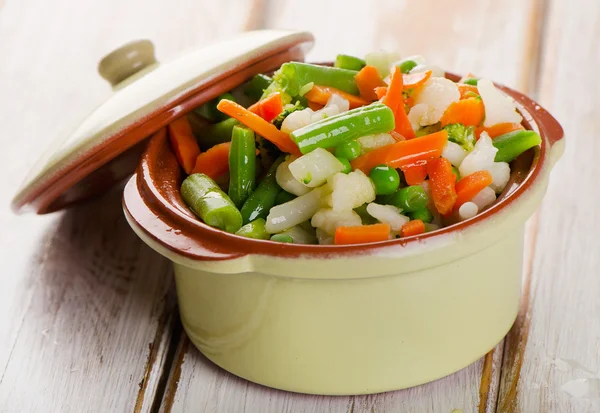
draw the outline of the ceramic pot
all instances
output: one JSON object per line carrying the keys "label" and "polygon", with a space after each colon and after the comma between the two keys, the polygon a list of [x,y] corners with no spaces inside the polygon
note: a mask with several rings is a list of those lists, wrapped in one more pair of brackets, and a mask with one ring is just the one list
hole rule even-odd
{"label": "ceramic pot", "polygon": [[143,241],[173,262],[182,323],[192,343],[214,363],[240,377],[271,387],[298,392],[333,395],[374,393],[414,386],[451,374],[475,361],[495,346],[509,330],[517,314],[520,296],[524,224],[540,203],[546,189],[551,169],[564,150],[563,131],[555,119],[536,103],[516,91],[502,87],[516,101],[527,128],[538,131],[542,137],[541,147],[527,152],[513,162],[511,181],[494,206],[471,219],[424,235],[358,246],[328,246],[282,244],[244,238],[209,227],[193,216],[179,195],[180,183],[184,177],[170,148],[164,130],[157,132],[151,139],[136,173],[127,184],[124,195],[124,209],[128,222]]}

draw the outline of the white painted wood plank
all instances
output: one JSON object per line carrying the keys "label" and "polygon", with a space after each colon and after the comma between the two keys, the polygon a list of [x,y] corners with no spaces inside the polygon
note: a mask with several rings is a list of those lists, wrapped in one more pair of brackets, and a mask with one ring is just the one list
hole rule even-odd
{"label": "white painted wood plank", "polygon": [[27,172],[52,139],[64,136],[83,116],[109,96],[111,87],[96,73],[96,64],[102,56],[124,43],[137,38],[149,38],[155,42],[158,60],[165,60],[189,47],[196,47],[244,28],[257,19],[251,3],[233,0],[218,2],[178,0],[168,2],[126,1],[7,0],[0,3],[0,96],[0,113],[2,157],[0,165],[0,260],[4,269],[0,280],[0,412],[20,412],[149,411],[164,363],[165,350],[170,338],[170,317],[175,302],[167,296],[172,280],[170,265],[138,240],[123,219],[118,190],[97,202],[70,212],[41,217],[31,216],[15,217],[8,208],[12,196]]}
{"label": "white painted wood plank", "polygon": [[600,411],[600,288],[598,261],[600,248],[597,236],[600,226],[597,210],[600,199],[597,177],[600,173],[598,132],[600,128],[597,111],[600,106],[600,85],[595,80],[600,60],[600,50],[595,42],[587,40],[600,37],[600,3],[593,1],[577,0],[573,1],[555,0],[550,3],[539,94],[540,103],[548,108],[562,123],[566,131],[567,147],[563,158],[555,168],[547,195],[540,212],[537,241],[530,283],[530,293],[520,322],[511,333],[506,350],[508,356],[503,371],[498,412],[536,412],[579,413]]}
{"label": "white painted wood plank", "polygon": [[[361,2],[307,0],[299,2],[289,0],[269,2],[265,24],[269,27],[310,30],[316,35],[316,45],[308,58],[314,61],[332,60],[338,52],[361,55],[381,48],[400,51],[402,55],[423,54],[432,62],[455,72],[475,72],[523,90],[529,90],[530,73],[535,67],[535,53],[531,53],[538,32],[529,23],[538,16],[533,1],[510,0],[505,2],[465,0],[452,2],[423,1],[419,2],[395,2],[382,0]],[[272,390],[239,379],[215,367],[186,341],[181,347],[172,371],[162,407],[163,412],[209,411],[214,412],[259,412],[263,413],[302,412],[448,412],[457,409],[467,412],[490,412],[495,410],[502,351],[502,343],[494,353],[453,375],[423,386],[401,391],[369,396],[341,397],[323,397],[302,395]]]}

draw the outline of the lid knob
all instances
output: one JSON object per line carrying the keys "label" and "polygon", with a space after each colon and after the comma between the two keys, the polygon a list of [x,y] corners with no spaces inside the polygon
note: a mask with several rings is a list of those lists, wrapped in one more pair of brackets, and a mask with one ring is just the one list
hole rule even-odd
{"label": "lid knob", "polygon": [[98,71],[102,77],[108,81],[114,88],[124,80],[146,68],[157,63],[154,53],[154,46],[152,42],[148,40],[137,40],[128,43],[113,51],[102,59],[98,66]]}

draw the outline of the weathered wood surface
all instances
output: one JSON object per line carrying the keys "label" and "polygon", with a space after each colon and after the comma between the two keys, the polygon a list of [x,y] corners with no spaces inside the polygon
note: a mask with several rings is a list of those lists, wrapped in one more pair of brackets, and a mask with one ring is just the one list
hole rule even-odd
{"label": "weathered wood surface", "polygon": [[[110,0],[90,2],[27,0],[7,0],[0,3],[0,93],[2,99],[0,115],[2,155],[0,189],[0,262],[3,268],[0,280],[0,412],[89,412],[150,411],[164,382],[162,375],[171,335],[175,305],[172,294],[172,271],[169,263],[140,242],[125,222],[120,205],[121,194],[117,189],[99,201],[68,212],[42,217],[29,216],[15,217],[8,209],[9,202],[26,173],[53,138],[62,136],[84,116],[110,94],[110,86],[97,74],[96,67],[100,57],[133,38],[149,38],[155,41],[158,60],[246,28],[256,20],[252,2],[220,1],[217,9],[214,2],[186,1],[155,2]],[[228,15],[226,25],[221,16]]]}
{"label": "weathered wood surface", "polygon": [[553,172],[551,184],[539,214],[538,232],[533,261],[526,282],[527,287],[520,316],[507,339],[498,411],[503,413],[526,412],[587,413],[600,411],[600,274],[599,262],[600,244],[597,238],[600,226],[597,208],[600,201],[597,178],[600,173],[598,132],[600,123],[597,113],[600,103],[600,84],[594,81],[600,61],[600,48],[587,40],[600,37],[600,6],[599,2],[554,0],[549,2],[548,18],[544,35],[544,51],[540,74],[539,99],[562,123],[566,131],[567,146],[564,156]]}

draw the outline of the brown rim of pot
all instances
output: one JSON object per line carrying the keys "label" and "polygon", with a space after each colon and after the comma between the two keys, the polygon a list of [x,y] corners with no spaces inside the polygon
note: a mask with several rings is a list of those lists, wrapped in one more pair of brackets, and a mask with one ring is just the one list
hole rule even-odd
{"label": "brown rim of pot", "polygon": [[[496,85],[515,100],[518,108],[523,117],[523,125],[527,128],[538,132],[542,138],[541,147],[529,150],[511,164],[511,180],[494,205],[475,217],[435,231],[415,236],[367,244],[353,245],[314,245],[277,243],[266,240],[259,240],[242,237],[213,228],[200,221],[186,206],[179,193],[179,186],[184,174],[170,148],[164,128],[151,138],[135,175],[128,183],[125,189],[123,201],[125,211],[129,218],[151,238],[167,249],[190,259],[215,261],[236,258],[251,254],[285,257],[311,256],[324,258],[331,256],[364,254],[384,247],[402,246],[440,235],[462,230],[487,218],[508,206],[523,194],[536,181],[552,145],[564,137],[563,129],[554,117],[534,101],[522,94],[504,86]],[[456,81],[461,77],[447,73],[449,79]]]}

